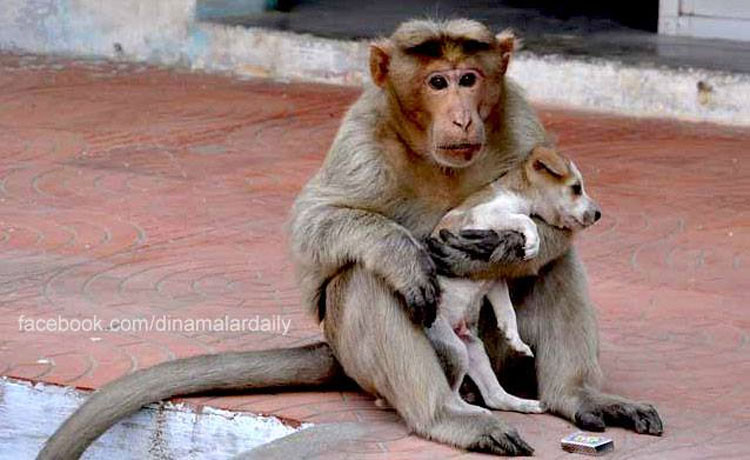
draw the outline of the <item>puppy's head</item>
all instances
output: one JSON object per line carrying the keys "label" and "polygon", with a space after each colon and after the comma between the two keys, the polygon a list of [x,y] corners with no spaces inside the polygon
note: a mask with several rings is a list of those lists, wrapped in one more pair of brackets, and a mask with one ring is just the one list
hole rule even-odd
{"label": "puppy's head", "polygon": [[581,173],[572,161],[562,156],[554,149],[544,146],[536,146],[526,160],[525,169],[526,175],[534,195],[534,213],[551,225],[576,230],[585,228],[593,224],[601,218],[601,210],[597,203],[587,195]]}

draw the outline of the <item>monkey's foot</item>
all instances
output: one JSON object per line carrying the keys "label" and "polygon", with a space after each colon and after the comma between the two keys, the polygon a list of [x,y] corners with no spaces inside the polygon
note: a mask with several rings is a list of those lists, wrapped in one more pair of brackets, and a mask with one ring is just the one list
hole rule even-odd
{"label": "monkey's foot", "polygon": [[516,430],[515,430],[500,423],[491,427],[474,442],[473,444],[469,446],[469,450],[489,453],[497,455],[514,456],[530,456],[534,454],[534,449],[522,439]]}
{"label": "monkey's foot", "polygon": [[655,408],[649,404],[625,401],[614,401],[596,405],[589,403],[584,404],[575,414],[575,422],[578,427],[590,431],[604,431],[606,426],[617,426],[633,430],[640,434],[647,434],[661,436],[663,432],[663,423]]}

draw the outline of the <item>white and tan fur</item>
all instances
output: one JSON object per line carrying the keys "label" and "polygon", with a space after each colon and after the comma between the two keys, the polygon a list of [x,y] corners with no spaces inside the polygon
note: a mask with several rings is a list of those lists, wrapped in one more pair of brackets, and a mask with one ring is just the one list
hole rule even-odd
{"label": "white and tan fur", "polygon": [[[538,254],[540,241],[537,227],[530,216],[537,216],[549,224],[570,230],[582,229],[596,222],[601,215],[598,205],[586,194],[581,174],[573,162],[559,155],[555,150],[538,145],[524,162],[464,201],[461,205],[448,212],[437,226],[433,234],[436,238],[440,231],[445,229],[455,232],[466,230],[511,230],[521,233],[525,240],[523,258],[529,260]],[[437,348],[453,356],[443,357],[453,366],[451,387],[457,394],[465,375],[469,375],[478,387],[487,408],[540,414],[545,409],[539,401],[519,398],[506,392],[499,383],[477,330],[480,312],[485,295],[492,306],[500,330],[508,347],[520,355],[534,357],[531,349],[520,337],[514,308],[510,298],[507,282],[503,279],[477,279],[439,277],[439,283],[443,293],[435,322],[427,331],[427,335]],[[463,409],[479,411],[484,409],[467,404]]]}

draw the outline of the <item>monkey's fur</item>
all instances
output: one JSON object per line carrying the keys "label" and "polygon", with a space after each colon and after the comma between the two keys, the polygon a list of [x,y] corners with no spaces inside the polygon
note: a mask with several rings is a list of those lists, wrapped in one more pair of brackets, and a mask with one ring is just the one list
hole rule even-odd
{"label": "monkey's fur", "polygon": [[[291,219],[291,241],[305,302],[323,318],[326,343],[294,349],[201,356],[169,362],[128,375],[100,389],[51,437],[38,457],[44,459],[74,458],[119,418],[150,402],[202,391],[331,384],[349,377],[367,391],[385,398],[418,435],[463,448],[500,454],[529,454],[534,451],[515,431],[494,414],[466,414],[454,408],[455,397],[422,326],[432,323],[439,295],[436,279],[437,271],[455,276],[525,278],[510,284],[522,338],[535,349],[539,397],[549,410],[589,430],[604,430],[605,424],[629,427],[641,433],[662,434],[662,423],[653,407],[599,392],[602,378],[597,359],[597,328],[581,264],[570,242],[571,233],[537,222],[541,244],[537,257],[524,262],[515,256],[523,240],[518,234],[451,235],[444,240],[430,242],[431,254],[422,242],[445,212],[516,164],[535,145],[545,141],[545,132],[520,90],[503,76],[515,41],[510,34],[493,35],[485,26],[467,19],[442,22],[414,21],[403,24],[390,38],[372,46],[370,67],[375,85],[368,88],[348,112],[322,166],[296,199]],[[506,362],[501,342],[492,338],[493,325],[483,338],[496,367]]]}

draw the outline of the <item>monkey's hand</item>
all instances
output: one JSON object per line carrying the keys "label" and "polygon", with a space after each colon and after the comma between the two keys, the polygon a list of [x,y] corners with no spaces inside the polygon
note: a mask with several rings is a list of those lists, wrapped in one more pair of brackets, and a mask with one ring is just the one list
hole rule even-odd
{"label": "monkey's hand", "polygon": [[416,254],[411,258],[402,256],[401,260],[395,261],[395,272],[388,277],[396,290],[403,298],[406,304],[409,317],[414,323],[426,327],[431,326],[436,319],[437,305],[440,299],[440,289],[437,278],[437,267],[430,254],[425,248],[419,246],[415,248]]}
{"label": "monkey's hand", "polygon": [[548,225],[538,218],[532,218],[538,230],[539,242],[538,253],[534,258],[524,259],[522,246],[526,243],[523,236],[513,231],[473,230],[465,230],[453,235],[448,231],[441,231],[439,239],[431,238],[427,242],[438,268],[438,273],[445,276],[468,277],[481,279],[510,278],[536,275],[541,268],[565,254],[570,250],[573,236],[573,232]]}
{"label": "monkey's hand", "polygon": [[427,243],[440,275],[452,277],[460,277],[477,276],[490,270],[495,264],[506,264],[522,261],[525,255],[525,239],[523,234],[512,230],[506,230],[498,232],[493,230],[463,230],[455,234],[446,229],[442,229],[439,233],[439,238],[429,237]]}
{"label": "monkey's hand", "polygon": [[436,267],[426,247],[404,227],[383,215],[367,210],[327,204],[319,205],[302,204],[292,223],[292,250],[298,260],[305,261],[315,270],[320,270],[328,275],[352,262],[360,264],[367,270],[380,276],[403,299],[410,317],[417,324],[427,326],[432,324],[436,316],[436,309],[439,297]]}

